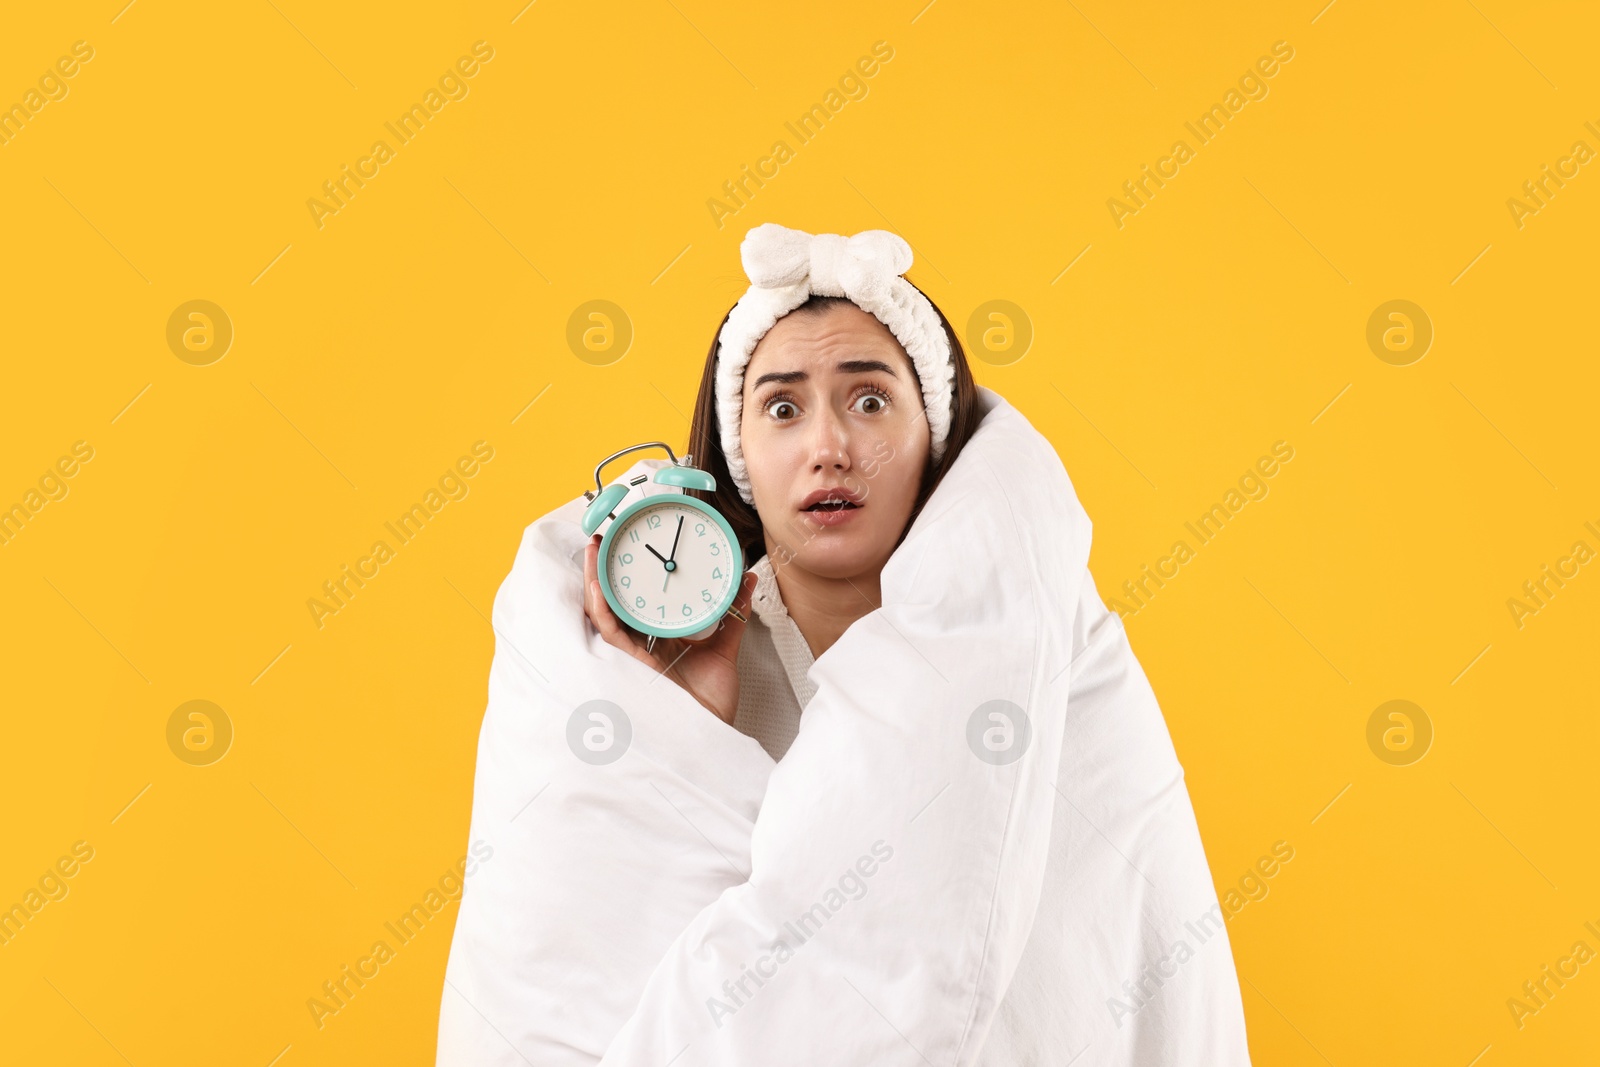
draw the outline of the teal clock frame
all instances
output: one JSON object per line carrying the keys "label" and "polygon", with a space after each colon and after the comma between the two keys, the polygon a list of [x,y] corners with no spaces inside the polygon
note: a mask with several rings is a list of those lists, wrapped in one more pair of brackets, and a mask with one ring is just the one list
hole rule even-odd
{"label": "teal clock frame", "polygon": [[[728,521],[711,505],[686,493],[646,495],[630,504],[618,515],[613,509],[641,479],[629,484],[619,483],[584,493],[591,500],[581,524],[586,536],[591,536],[608,517],[612,519],[602,536],[597,559],[598,577],[603,595],[619,621],[630,629],[647,634],[652,648],[656,639],[684,637],[716,626],[736,599],[741,588],[744,566],[742,547]],[[713,601],[712,615],[715,621],[691,630],[638,621],[616,599],[609,581],[608,559],[616,531],[626,526],[629,520],[640,511],[666,503],[685,506],[706,516],[724,533],[731,548],[730,557],[734,578],[726,594]],[[715,491],[715,478],[709,473],[692,466],[692,457],[686,455],[680,460],[664,442],[650,442],[619,451],[598,464],[595,471],[596,485],[600,487],[600,472],[606,464],[623,455],[643,448],[662,447],[672,457],[672,464],[657,471],[651,480],[655,483],[705,491]]]}
{"label": "teal clock frame", "polygon": [[[599,551],[598,570],[602,592],[619,620],[629,627],[657,638],[680,638],[714,626],[726,613],[737,597],[744,568],[741,548],[728,521],[709,504],[685,494],[676,498],[666,494],[656,494],[633,502],[611,522],[603,536]],[[609,582],[607,561],[613,540],[612,532],[625,527],[629,519],[638,512],[664,503],[687,506],[711,519],[726,535],[730,546],[733,579],[725,596],[713,600],[712,617],[714,621],[690,630],[660,626],[638,620],[623,608],[616,598]]]}

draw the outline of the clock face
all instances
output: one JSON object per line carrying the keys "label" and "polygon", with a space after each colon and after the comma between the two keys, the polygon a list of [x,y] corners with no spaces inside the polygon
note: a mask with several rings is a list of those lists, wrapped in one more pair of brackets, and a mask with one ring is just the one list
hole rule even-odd
{"label": "clock face", "polygon": [[656,636],[692,635],[717,623],[730,603],[742,575],[741,559],[724,520],[687,503],[682,495],[668,494],[663,498],[652,498],[621,514],[606,535],[603,555],[604,571],[602,584],[623,621]]}

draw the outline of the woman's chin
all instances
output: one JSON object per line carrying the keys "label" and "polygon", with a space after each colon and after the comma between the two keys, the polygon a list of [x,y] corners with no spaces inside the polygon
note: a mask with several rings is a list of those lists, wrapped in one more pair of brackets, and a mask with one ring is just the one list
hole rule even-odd
{"label": "woman's chin", "polygon": [[790,562],[817,576],[831,579],[852,578],[868,571],[877,563],[875,549],[882,541],[861,527],[847,526],[816,528],[800,531],[804,536],[800,542],[801,546],[790,558]]}

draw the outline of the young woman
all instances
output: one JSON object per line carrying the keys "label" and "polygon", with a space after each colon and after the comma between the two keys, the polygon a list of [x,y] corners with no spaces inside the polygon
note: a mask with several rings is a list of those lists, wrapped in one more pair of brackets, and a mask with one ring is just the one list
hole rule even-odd
{"label": "young woman", "polygon": [[[880,574],[982,420],[987,392],[974,384],[960,340],[944,315],[914,285],[884,290],[851,262],[889,254],[899,275],[910,265],[909,245],[879,230],[849,240],[765,225],[746,238],[745,261],[766,259],[767,279],[791,286],[782,301],[736,305],[725,318],[707,356],[689,442],[696,464],[715,475],[718,489],[706,498],[726,517],[753,565],[724,624],[703,642],[647,641],[615,618],[597,585],[598,534],[584,551],[585,614],[605,640],[683,687],[712,716],[758,741],[775,761],[785,757],[815,690],[807,671],[854,623],[881,606]],[[1242,1013],[1231,955],[1179,766],[1158,709],[1121,628],[1085,576],[1073,628],[1073,664],[1044,891],[1029,939],[976,1062],[988,1065],[1074,1062],[1102,1064],[1248,1064]]]}

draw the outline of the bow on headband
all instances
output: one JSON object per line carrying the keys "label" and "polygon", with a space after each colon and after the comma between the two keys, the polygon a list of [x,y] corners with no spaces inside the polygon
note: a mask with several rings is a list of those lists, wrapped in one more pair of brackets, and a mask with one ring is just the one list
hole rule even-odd
{"label": "bow on headband", "polygon": [[904,274],[913,263],[913,251],[902,237],[885,230],[867,230],[847,238],[837,234],[810,234],[768,222],[750,230],[741,247],[741,258],[747,275],[753,284],[764,288],[781,288],[808,281],[811,293],[830,296],[845,296],[858,291],[886,291],[888,279]]}
{"label": "bow on headband", "polygon": [[845,297],[884,323],[905,351],[919,379],[929,429],[932,460],[943,456],[952,418],[954,366],[950,344],[939,315],[927,298],[901,275],[913,265],[913,250],[903,238],[886,230],[867,230],[848,237],[836,234],[812,234],[768,222],[749,230],[741,245],[741,260],[752,285],[731,311],[719,335],[715,388],[720,440],[729,471],[746,504],[755,504],[739,437],[744,371],[758,342],[778,320],[814,295]]}

